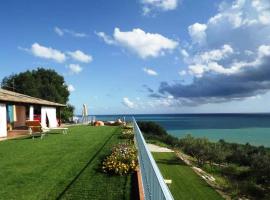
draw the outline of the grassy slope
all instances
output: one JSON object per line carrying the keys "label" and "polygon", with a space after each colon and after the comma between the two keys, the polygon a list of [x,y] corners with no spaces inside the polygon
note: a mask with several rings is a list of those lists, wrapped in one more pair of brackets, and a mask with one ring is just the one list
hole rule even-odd
{"label": "grassy slope", "polygon": [[[66,187],[86,164],[96,153],[101,147],[115,132],[119,132],[119,128],[107,127],[92,127],[83,126],[79,127],[71,127],[68,135],[56,134],[50,134],[42,140],[38,139],[25,139],[5,141],[0,143],[0,199],[55,199]],[[121,177],[119,179],[119,186],[124,188],[124,184]]]}
{"label": "grassy slope", "polygon": [[111,149],[115,144],[119,143],[119,134],[112,135],[112,137],[104,147],[85,169],[75,182],[71,185],[63,195],[61,199],[86,199],[88,198],[96,200],[103,199],[110,200],[130,199],[131,194],[130,192],[131,188],[130,186],[131,176],[110,176],[101,172],[100,168],[100,164],[105,156],[109,154]]}
{"label": "grassy slope", "polygon": [[164,179],[171,179],[172,183],[169,188],[173,195],[175,200],[185,199],[186,200],[190,199],[194,200],[196,199],[201,200],[205,199],[206,200],[211,200],[222,199],[222,197],[213,189],[205,182],[193,172],[193,170],[182,162],[176,157],[175,153],[153,153],[155,159],[160,169]]}

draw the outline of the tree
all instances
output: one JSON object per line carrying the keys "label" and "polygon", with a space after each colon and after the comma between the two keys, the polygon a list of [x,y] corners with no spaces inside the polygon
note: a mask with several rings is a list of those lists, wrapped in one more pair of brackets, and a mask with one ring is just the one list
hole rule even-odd
{"label": "tree", "polygon": [[17,74],[12,75],[4,78],[2,82],[2,89],[13,90],[20,93],[54,102],[65,104],[68,102],[69,93],[67,85],[65,84],[64,77],[59,74],[53,70],[49,69],[38,68],[37,70],[28,71]]}
{"label": "tree", "polygon": [[163,136],[167,135],[167,133],[166,131],[163,127],[156,123],[151,121],[140,121],[139,120],[138,125],[140,128],[140,130],[146,134],[154,135],[159,136]]}
{"label": "tree", "polygon": [[72,116],[73,118],[74,110],[75,110],[74,106],[73,106],[69,104],[68,103],[66,108],[62,110],[61,115],[61,116],[64,122],[65,121],[71,121],[69,120]]}
{"label": "tree", "polygon": [[[65,82],[64,77],[60,75],[55,71],[51,69],[38,68],[37,70],[28,71],[17,74],[14,74],[3,79],[1,84],[3,89],[14,91],[20,93],[54,102],[65,104],[68,102],[70,93],[69,93],[67,85]],[[63,114],[62,118],[65,122],[73,114],[74,108],[73,109],[69,106],[64,108],[62,112]]]}
{"label": "tree", "polygon": [[224,148],[222,146],[220,143],[210,143],[209,160],[211,167],[213,163],[220,164],[222,164],[225,160],[229,152]]}
{"label": "tree", "polygon": [[210,153],[210,142],[205,138],[198,138],[197,140],[196,138],[193,148],[193,156],[197,159],[197,163],[199,166],[203,166],[204,165],[206,161],[208,161],[210,156],[209,151]]}

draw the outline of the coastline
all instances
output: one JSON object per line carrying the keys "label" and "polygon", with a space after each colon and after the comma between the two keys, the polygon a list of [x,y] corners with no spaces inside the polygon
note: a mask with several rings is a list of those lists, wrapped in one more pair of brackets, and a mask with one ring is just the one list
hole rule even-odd
{"label": "coastline", "polygon": [[156,114],[116,115],[90,115],[90,116],[95,116],[97,120],[111,121],[116,119],[125,117],[127,121],[131,120],[133,115],[137,121],[152,121],[157,123],[164,127],[170,135],[181,138],[188,134],[190,134],[195,137],[205,137],[214,142],[223,139],[228,142],[238,143],[243,144],[249,143],[253,145],[258,146],[264,145],[266,147],[270,147],[270,113],[199,113],[201,114],[195,113],[197,114]]}

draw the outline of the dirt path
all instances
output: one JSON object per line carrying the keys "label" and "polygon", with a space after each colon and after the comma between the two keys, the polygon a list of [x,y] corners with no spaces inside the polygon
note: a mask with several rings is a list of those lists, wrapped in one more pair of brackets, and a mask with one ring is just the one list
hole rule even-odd
{"label": "dirt path", "polygon": [[147,144],[147,146],[151,153],[152,152],[174,152],[174,151],[168,148],[159,146],[154,144]]}

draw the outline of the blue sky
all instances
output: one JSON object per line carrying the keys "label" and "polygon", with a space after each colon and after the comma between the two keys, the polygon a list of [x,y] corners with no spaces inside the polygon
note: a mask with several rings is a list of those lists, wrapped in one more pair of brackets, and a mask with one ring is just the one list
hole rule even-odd
{"label": "blue sky", "polygon": [[89,105],[89,112],[93,114],[140,113],[183,113],[216,112],[270,112],[267,103],[270,99],[270,3],[266,0],[205,1],[187,0],[156,0],[72,1],[10,1],[3,1],[0,8],[1,37],[0,66],[0,79],[11,74],[33,69],[38,67],[51,68],[64,76],[71,92],[70,101],[76,108],[76,112],[80,114],[81,106],[84,102]]}

